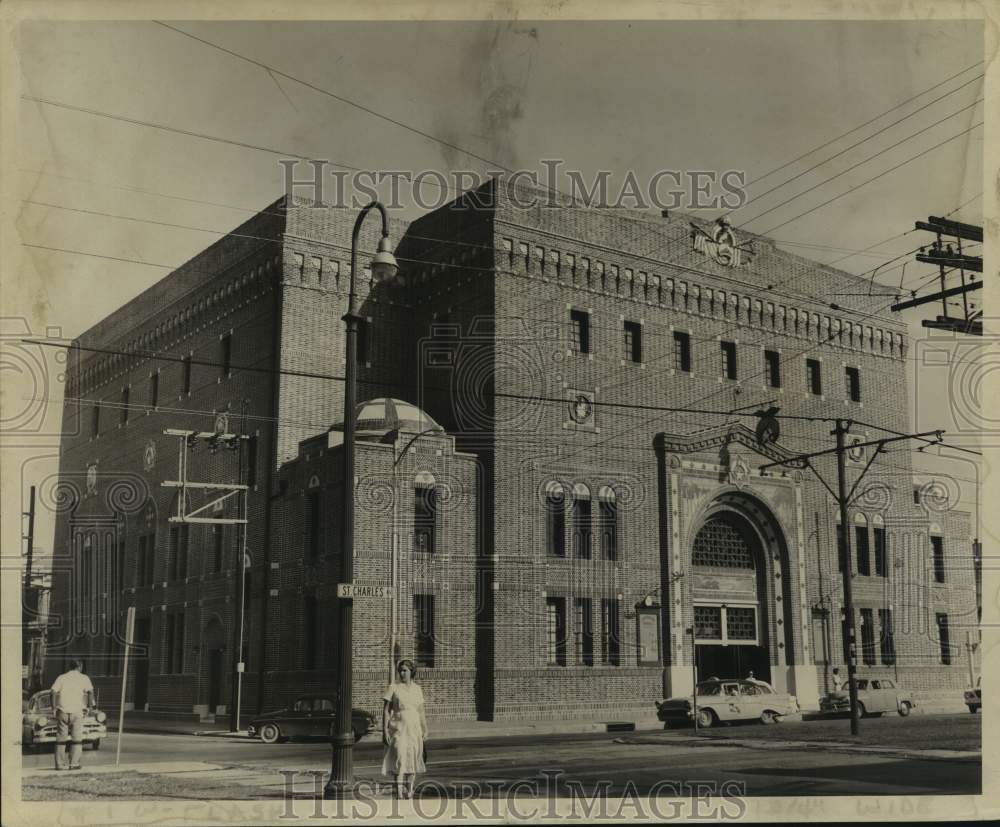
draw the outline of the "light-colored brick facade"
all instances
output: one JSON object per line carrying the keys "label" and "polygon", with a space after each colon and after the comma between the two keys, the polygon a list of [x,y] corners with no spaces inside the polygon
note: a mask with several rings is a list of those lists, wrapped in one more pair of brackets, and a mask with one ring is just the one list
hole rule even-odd
{"label": "light-colored brick facade", "polygon": [[[736,233],[735,267],[682,216],[518,204],[498,182],[411,223],[390,226],[405,283],[386,286],[359,272],[360,313],[370,321],[357,398],[395,397],[415,404],[442,425],[447,436],[421,437],[392,470],[407,439],[358,443],[356,581],[385,579],[395,525],[400,542],[399,639],[403,655],[413,647],[413,595],[434,595],[435,665],[421,672],[432,715],[502,719],[585,714],[605,718],[649,713],[653,699],[691,687],[693,613],[755,608],[757,646],[698,644],[703,667],[752,668],[812,707],[842,656],[835,502],[808,470],[756,469],[796,453],[833,447],[832,423],[793,417],[846,418],[861,439],[908,430],[905,331],[879,295],[858,298],[857,278],[778,250],[770,240]],[[255,485],[249,496],[245,703],[252,711],[281,704],[298,692],[332,686],[339,542],[337,448],[322,434],[342,419],[343,329],[354,212],[279,201],[79,338],[82,349],[69,373],[61,479],[76,490],[59,516],[53,611],[83,618],[104,613],[115,622],[69,634],[65,651],[83,651],[106,703],[118,698],[114,645],[104,642],[131,603],[149,629],[148,708],[184,712],[230,702],[238,531],[226,528],[219,572],[212,529],[192,525],[187,578],[172,581],[168,516],[174,492],[159,483],[176,475],[177,439],[162,436],[164,428],[208,429],[221,409],[255,436]],[[930,495],[915,502],[906,443],[875,460],[850,515],[869,539],[868,571],[853,578],[856,610],[870,609],[877,626],[862,674],[891,675],[916,690],[959,690],[968,679],[961,643],[977,621],[969,517]],[[355,606],[355,705],[373,708],[389,672],[388,603]],[[439,508],[440,549],[425,555],[413,550],[414,481],[421,472],[447,482],[448,501]],[[741,573],[692,563],[692,548],[705,525],[730,527],[753,560]],[[73,558],[71,535],[109,536],[125,574],[105,588],[80,575],[82,540]],[[235,479],[236,454],[198,449],[191,457],[191,478]],[[753,418],[724,412],[780,406],[782,434],[774,447],[756,443]],[[322,503],[322,551],[310,558],[307,531],[312,490]],[[120,404],[122,386],[131,385],[128,422],[115,407],[101,407],[98,436],[92,436],[93,400]],[[140,537],[155,538],[155,573],[139,583]],[[177,359],[192,353],[190,394],[182,389],[184,364],[149,358],[151,352]],[[952,663],[942,663],[938,615],[948,617]],[[232,372],[220,372],[220,337],[230,332]],[[932,535],[942,537],[944,583],[936,582]],[[158,409],[146,409],[150,372],[160,371]],[[374,221],[362,232],[362,260],[371,256],[376,240]],[[724,375],[723,341],[735,347],[735,380]],[[815,459],[814,467],[831,485],[837,480],[832,459]],[[765,351],[778,353],[781,387],[773,387]],[[860,400],[850,401],[846,368],[858,369]],[[819,394],[809,386],[807,359],[819,363]],[[885,532],[887,550],[876,566],[876,528]],[[896,663],[883,643],[890,610]],[[848,462],[849,483],[866,464],[867,454]],[[178,614],[185,630],[181,643],[169,617]],[[613,543],[602,518],[614,513]]]}

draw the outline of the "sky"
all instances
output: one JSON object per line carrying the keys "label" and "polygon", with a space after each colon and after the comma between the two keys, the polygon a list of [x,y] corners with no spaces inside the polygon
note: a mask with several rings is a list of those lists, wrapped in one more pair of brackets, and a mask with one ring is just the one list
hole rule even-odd
{"label": "sky", "polygon": [[[734,227],[769,233],[794,253],[868,276],[881,263],[880,283],[919,286],[934,269],[898,258],[931,238],[913,230],[914,221],[938,214],[982,224],[983,127],[971,128],[983,119],[983,27],[980,21],[890,22],[235,22],[173,21],[169,25],[251,60],[242,59],[151,20],[120,22],[29,22],[17,30],[21,101],[14,157],[14,229],[21,248],[16,280],[7,279],[6,337],[20,323],[35,335],[74,337],[276,198],[284,190],[280,157],[301,156],[372,170],[540,169],[539,160],[557,158],[589,178],[604,169],[618,182],[630,171],[643,182],[660,170],[742,170],[750,181],[794,161],[749,187],[749,204],[730,215]],[[980,399],[976,376],[962,398],[942,393],[941,369],[914,370],[929,339],[919,320],[938,312],[936,307],[904,316],[911,324],[911,423],[915,428],[944,427],[958,444],[972,445],[964,410]],[[948,489],[972,510],[982,468],[969,453],[945,462],[927,454],[913,455],[917,468],[953,477]],[[25,480],[55,466],[55,441],[38,438],[7,452]],[[62,390],[53,353],[44,353],[50,367],[40,434],[57,432]],[[423,211],[408,202],[396,214],[411,220]],[[979,353],[949,336],[946,350]],[[755,218],[800,192],[802,197]]]}

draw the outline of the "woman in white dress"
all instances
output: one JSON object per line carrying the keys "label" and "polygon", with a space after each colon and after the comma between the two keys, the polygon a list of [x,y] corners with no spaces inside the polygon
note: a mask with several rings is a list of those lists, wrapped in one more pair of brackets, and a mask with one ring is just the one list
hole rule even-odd
{"label": "woman in white dress", "polygon": [[425,771],[424,754],[424,740],[427,734],[427,729],[422,688],[414,682],[416,667],[410,659],[403,659],[397,666],[398,681],[391,684],[383,696],[383,741],[385,752],[382,767],[382,774],[395,779],[398,792],[404,798],[411,798],[416,774]]}

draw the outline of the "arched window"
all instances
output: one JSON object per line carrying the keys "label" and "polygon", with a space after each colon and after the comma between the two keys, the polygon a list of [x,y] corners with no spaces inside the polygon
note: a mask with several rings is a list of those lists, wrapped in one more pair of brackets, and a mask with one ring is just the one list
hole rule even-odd
{"label": "arched window", "polygon": [[574,557],[585,559],[591,559],[591,537],[592,533],[591,520],[592,513],[591,502],[591,491],[584,483],[578,483],[574,486],[573,499],[573,545]]}
{"label": "arched window", "polygon": [[437,521],[437,496],[436,481],[433,475],[425,471],[417,474],[414,481],[414,551],[425,553],[434,553],[436,549]]}
{"label": "arched window", "polygon": [[603,486],[600,490],[598,495],[599,505],[599,523],[601,551],[603,559],[613,561],[618,560],[618,510],[615,492],[610,486]]}
{"label": "arched window", "polygon": [[559,557],[565,557],[565,513],[566,495],[562,485],[556,481],[550,481],[545,488],[544,495],[546,526],[546,549],[548,554]]}

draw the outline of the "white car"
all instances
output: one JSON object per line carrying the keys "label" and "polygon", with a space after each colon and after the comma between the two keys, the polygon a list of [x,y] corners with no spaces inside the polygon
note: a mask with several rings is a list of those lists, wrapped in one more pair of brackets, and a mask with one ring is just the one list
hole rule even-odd
{"label": "white car", "polygon": [[[55,743],[57,736],[57,723],[53,707],[51,689],[35,693],[28,702],[22,717],[22,745],[27,749],[31,749],[37,745]],[[106,713],[93,708],[83,722],[83,742],[95,750],[99,749],[101,741],[106,735]]]}

